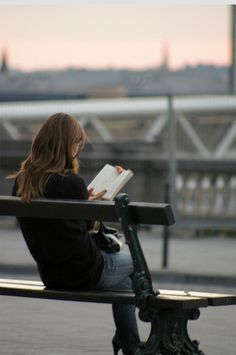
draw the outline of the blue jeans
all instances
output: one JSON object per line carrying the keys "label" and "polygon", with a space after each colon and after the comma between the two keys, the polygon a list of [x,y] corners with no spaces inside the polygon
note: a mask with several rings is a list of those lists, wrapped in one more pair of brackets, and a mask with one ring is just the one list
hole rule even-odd
{"label": "blue jeans", "polygon": [[[111,288],[132,290],[132,282],[131,277],[134,270],[132,259],[130,253],[123,250],[117,253],[108,254],[102,251],[102,253],[104,260],[104,267],[99,281],[97,285],[97,289]],[[116,341],[120,343],[122,351],[126,355],[134,355],[140,341],[135,313],[135,305],[112,304],[114,321],[116,326],[116,333],[115,337]]]}

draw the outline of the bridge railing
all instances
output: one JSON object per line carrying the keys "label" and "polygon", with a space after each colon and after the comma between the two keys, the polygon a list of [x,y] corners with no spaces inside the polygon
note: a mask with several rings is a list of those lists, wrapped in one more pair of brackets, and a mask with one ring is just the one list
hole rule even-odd
{"label": "bridge railing", "polygon": [[[152,162],[164,162],[159,171],[164,170],[164,174],[158,174],[157,179],[163,179],[168,180],[170,186],[169,193],[169,200],[174,208],[180,224],[184,225],[191,219],[202,221],[213,219],[215,223],[219,221],[219,216],[232,222],[236,211],[235,204],[236,194],[235,190],[236,178],[236,96],[228,95],[169,96],[160,97],[72,100],[0,103],[0,147],[1,151],[0,164],[6,154],[10,159],[12,154],[21,154],[19,148],[31,141],[33,134],[39,125],[50,115],[58,111],[67,112],[76,116],[85,128],[90,141],[99,153],[96,157],[93,150],[92,154],[98,159],[107,158],[115,159],[115,154],[123,159]],[[140,188],[145,190],[148,186],[144,185]],[[112,153],[107,151],[112,147]],[[161,201],[163,196],[159,195]]]}
{"label": "bridge railing", "polygon": [[56,112],[67,112],[79,118],[82,124],[86,129],[92,141],[113,142],[135,141],[149,143],[158,142],[157,158],[167,158],[169,153],[168,140],[168,131],[170,100],[173,111],[173,117],[175,122],[176,154],[176,159],[199,159],[208,160],[235,159],[236,153],[235,139],[236,135],[236,123],[235,119],[236,105],[236,97],[231,95],[199,95],[197,96],[168,96],[145,98],[130,98],[100,99],[45,101],[0,103],[0,125],[1,135],[5,135],[13,140],[24,140],[30,139],[37,128],[48,116]]}

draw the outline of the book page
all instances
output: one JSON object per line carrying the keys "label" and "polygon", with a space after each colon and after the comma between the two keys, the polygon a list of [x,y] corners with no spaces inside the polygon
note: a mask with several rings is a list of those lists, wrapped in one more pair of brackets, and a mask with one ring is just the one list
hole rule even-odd
{"label": "book page", "polygon": [[108,190],[107,191],[103,197],[103,199],[105,199],[112,200],[116,195],[129,179],[133,176],[133,172],[130,170],[125,170],[121,173],[117,172],[116,168],[109,164],[106,164],[103,168],[88,186],[88,189],[93,188],[93,193],[96,194],[104,190]]}
{"label": "book page", "polygon": [[88,189],[93,188],[94,190],[93,189],[94,194],[96,194],[102,191],[107,189],[108,184],[115,180],[118,175],[119,175],[114,167],[109,164],[106,164],[103,168],[96,176],[88,186]]}
{"label": "book page", "polygon": [[108,184],[106,189],[107,191],[103,198],[106,199],[112,200],[133,175],[132,171],[130,170],[124,170],[122,173],[118,174],[118,176],[110,183]]}

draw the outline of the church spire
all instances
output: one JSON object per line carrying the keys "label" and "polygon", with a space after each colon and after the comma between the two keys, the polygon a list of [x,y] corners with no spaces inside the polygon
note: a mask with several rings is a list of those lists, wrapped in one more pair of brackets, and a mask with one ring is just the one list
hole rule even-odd
{"label": "church spire", "polygon": [[161,63],[160,68],[165,70],[169,70],[169,44],[168,42],[164,42],[162,48],[162,59]]}
{"label": "church spire", "polygon": [[4,48],[2,51],[1,66],[1,70],[0,68],[1,73],[5,73],[9,71],[8,63],[7,54],[7,50]]}

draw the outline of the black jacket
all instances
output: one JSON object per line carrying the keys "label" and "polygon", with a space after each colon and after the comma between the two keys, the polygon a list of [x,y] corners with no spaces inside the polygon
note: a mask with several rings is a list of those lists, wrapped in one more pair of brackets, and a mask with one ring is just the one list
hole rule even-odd
{"label": "black jacket", "polygon": [[[43,282],[48,288],[61,289],[93,289],[99,280],[103,267],[103,258],[100,251],[88,233],[94,222],[80,220],[58,219],[17,218],[19,223],[26,243],[33,257],[37,263],[40,275]],[[48,198],[69,199],[77,199],[84,200],[88,199],[88,193],[85,182],[80,175],[72,174],[66,174],[65,176],[55,175],[49,181],[46,192],[44,197]],[[17,183],[15,183],[12,194],[16,196],[17,188]]]}

